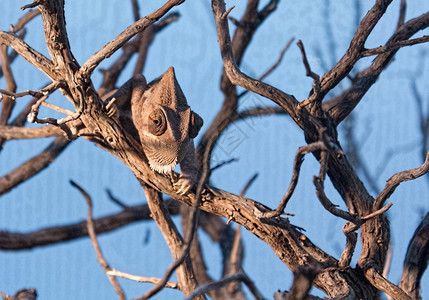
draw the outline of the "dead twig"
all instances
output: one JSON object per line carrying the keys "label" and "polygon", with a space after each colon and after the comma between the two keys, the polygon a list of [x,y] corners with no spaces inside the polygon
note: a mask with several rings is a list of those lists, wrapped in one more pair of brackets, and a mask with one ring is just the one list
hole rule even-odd
{"label": "dead twig", "polygon": [[384,46],[381,46],[376,48],[364,50],[361,54],[362,57],[364,57],[381,54],[384,53],[394,50],[396,50],[402,47],[415,45],[418,44],[429,42],[429,37],[428,35],[424,35],[423,37],[406,40],[403,40],[390,43]]}
{"label": "dead twig", "polygon": [[80,74],[84,77],[89,77],[95,68],[105,59],[111,56],[119,49],[129,40],[134,36],[142,31],[165,15],[169,10],[175,6],[182,4],[185,0],[169,0],[160,8],[154,12],[140,19],[136,22],[127,28],[114,39],[108,43],[101,49],[87,60],[80,69]]}
{"label": "dead twig", "polygon": [[59,128],[54,126],[47,126],[36,128],[25,128],[13,126],[6,126],[0,125],[0,138],[5,140],[20,139],[27,139],[40,138],[56,136],[62,136],[64,135],[63,131]]}
{"label": "dead twig", "polygon": [[426,155],[425,161],[420,167],[400,172],[397,173],[390,178],[387,182],[385,187],[377,197],[374,202],[373,207],[375,209],[379,209],[384,203],[393,193],[395,190],[402,182],[416,179],[428,173],[429,169],[429,150]]}
{"label": "dead twig", "polygon": [[[138,276],[129,274],[112,269],[112,270],[107,271],[106,274],[110,276],[114,276],[123,278],[138,282],[147,283],[151,283],[155,284],[159,282],[160,280],[159,278],[149,277]],[[166,288],[168,288],[180,290],[180,287],[179,283],[175,282],[168,281],[165,285]]]}
{"label": "dead twig", "polygon": [[306,72],[306,76],[313,78],[313,81],[312,92],[309,98],[298,105],[301,107],[303,107],[314,101],[321,101],[321,98],[319,98],[320,90],[320,76],[312,71],[306,55],[305,49],[303,44],[301,40],[300,39],[297,43],[297,44],[300,49],[304,66],[305,66]]}
{"label": "dead twig", "polygon": [[61,136],[56,138],[46,149],[39,154],[22,164],[18,167],[7,174],[0,178],[0,195],[1,195],[9,191],[13,188],[35,175],[48,166],[70,143],[65,137]]}
{"label": "dead twig", "polygon": [[125,295],[123,291],[118,282],[114,276],[108,274],[111,269],[109,265],[103,256],[102,252],[97,240],[93,222],[92,213],[92,202],[91,198],[87,192],[77,184],[74,181],[70,180],[70,184],[78,190],[84,197],[86,201],[88,206],[87,227],[88,232],[95,251],[96,253],[97,259],[99,263],[108,277],[120,300],[124,300],[126,299]]}
{"label": "dead twig", "polygon": [[[281,50],[280,54],[276,62],[266,71],[259,77],[257,79],[260,81],[264,80],[264,79],[274,71],[275,71],[282,61],[284,56],[286,52],[290,47],[292,43],[294,40],[294,38],[291,38],[287,43],[285,47]],[[237,96],[240,98],[249,92],[246,90],[241,93]]]}
{"label": "dead twig", "polygon": [[256,299],[261,300],[266,299],[262,295],[257,289],[253,282],[250,280],[246,274],[242,272],[239,272],[228,276],[218,281],[215,281],[205,285],[199,287],[190,294],[186,299],[191,300],[212,290],[217,289],[230,283],[236,281],[241,281],[246,284],[249,289]]}
{"label": "dead twig", "polygon": [[280,201],[278,206],[275,210],[261,213],[260,218],[272,218],[277,217],[284,213],[284,210],[295,189],[298,182],[301,165],[302,165],[304,156],[309,153],[316,151],[324,150],[326,151],[327,149],[324,142],[319,141],[300,147],[296,152],[293,165],[292,177],[288,188],[285,194]]}
{"label": "dead twig", "polygon": [[151,289],[142,296],[138,298],[139,300],[143,299],[147,299],[151,297],[160,291],[168,280],[174,271],[184,262],[189,253],[191,247],[192,241],[194,237],[198,222],[199,206],[200,206],[203,189],[211,174],[210,169],[210,156],[211,150],[209,146],[205,150],[203,160],[201,176],[198,183],[194,199],[191,208],[191,216],[189,220],[189,224],[187,232],[184,233],[185,238],[184,243],[182,249],[180,253],[173,263],[169,266],[164,275],[162,279]]}
{"label": "dead twig", "polygon": [[400,282],[399,287],[407,293],[411,297],[414,299],[421,299],[421,279],[428,265],[429,253],[429,213],[427,213],[417,228],[409,244],[405,258]]}

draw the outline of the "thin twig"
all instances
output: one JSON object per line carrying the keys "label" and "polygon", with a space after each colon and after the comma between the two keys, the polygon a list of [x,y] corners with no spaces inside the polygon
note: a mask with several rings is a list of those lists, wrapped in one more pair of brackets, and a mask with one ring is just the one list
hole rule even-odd
{"label": "thin twig", "polygon": [[97,259],[99,263],[103,269],[116,292],[120,300],[124,300],[126,299],[125,295],[117,280],[114,276],[109,275],[108,273],[111,269],[102,254],[101,249],[99,245],[97,240],[93,222],[92,213],[92,202],[91,198],[87,192],[77,184],[74,181],[70,180],[70,184],[78,190],[84,197],[86,201],[88,206],[87,227],[90,238],[93,246],[96,253]]}
{"label": "thin twig", "polygon": [[406,0],[401,0],[400,5],[399,15],[396,30],[397,30],[403,25],[405,21],[406,5]]}
{"label": "thin twig", "polygon": [[29,90],[24,91],[20,92],[17,93],[6,90],[0,89],[0,94],[8,95],[14,99],[30,95],[37,98],[40,98],[51,94],[60,88],[62,88],[66,86],[65,82],[63,81],[56,81],[37,91]]}
{"label": "thin twig", "polygon": [[[23,233],[18,232],[0,231],[0,249],[8,251],[26,250],[73,240],[88,236],[86,221],[82,221],[74,223],[60,226],[56,226],[45,228],[35,231]],[[142,205],[131,206],[117,213],[95,219],[94,224],[95,230],[97,234],[107,233],[123,227],[130,224],[142,221],[153,221],[150,211],[147,204],[140,204]],[[179,212],[179,206],[177,201],[171,199],[163,201],[170,215],[177,215]]]}
{"label": "thin twig", "polygon": [[[276,62],[266,71],[259,77],[258,76],[257,80],[262,81],[263,80],[275,70],[280,64],[281,63],[286,52],[290,47],[292,43],[294,40],[294,38],[291,38],[287,43],[280,53],[280,54]],[[248,90],[246,90],[244,91],[238,95],[239,98],[243,96],[248,93]]]}
{"label": "thin twig", "polygon": [[305,49],[303,44],[301,40],[300,39],[297,43],[297,44],[300,49],[302,57],[303,62],[306,70],[306,76],[313,78],[313,82],[312,93],[308,99],[304,101],[299,104],[300,107],[303,107],[316,100],[321,101],[321,98],[319,98],[320,90],[321,86],[320,85],[320,76],[312,71],[306,55]]}
{"label": "thin twig", "polygon": [[244,196],[247,191],[253,183],[257,178],[258,177],[258,173],[255,173],[249,180],[245,186],[240,193],[240,196]]}
{"label": "thin twig", "polygon": [[36,0],[34,1],[30,4],[25,5],[21,7],[21,10],[24,10],[29,8],[33,8],[39,5],[41,2],[40,0]]}
{"label": "thin twig", "polygon": [[364,50],[361,54],[362,57],[364,57],[376,55],[388,52],[394,50],[396,50],[402,47],[415,45],[418,44],[429,42],[429,37],[428,35],[424,35],[423,37],[406,40],[403,40],[390,43],[385,46],[381,46],[376,48]]}
{"label": "thin twig", "polygon": [[315,176],[314,177],[313,182],[316,188],[316,195],[321,203],[327,211],[336,216],[346,220],[358,226],[362,225],[362,221],[355,215],[348,212],[344,210],[340,209],[329,200],[324,191],[324,185],[322,181],[319,177]]}
{"label": "thin twig", "polygon": [[284,211],[285,208],[295,189],[298,182],[301,165],[302,165],[304,156],[309,153],[316,151],[323,150],[327,150],[327,149],[323,141],[317,141],[319,142],[312,143],[308,145],[303,146],[298,149],[295,155],[293,167],[292,176],[289,186],[285,194],[280,201],[278,207],[274,210],[261,213],[261,218],[271,218],[280,216]]}
{"label": "thin twig", "polygon": [[105,59],[109,57],[115,53],[119,49],[129,40],[134,36],[139,33],[158,20],[164,15],[172,8],[175,6],[182,4],[185,0],[169,0],[160,8],[154,12],[140,19],[136,22],[127,28],[114,39],[108,43],[101,49],[87,60],[81,67],[80,72],[83,76],[89,76],[98,65]]}
{"label": "thin twig", "polygon": [[256,299],[261,300],[266,299],[262,295],[257,289],[253,282],[250,280],[246,274],[242,272],[239,272],[228,276],[218,281],[212,282],[208,284],[199,287],[190,294],[186,299],[191,300],[212,290],[217,289],[230,283],[236,281],[240,281],[244,282]]}
{"label": "thin twig", "polygon": [[61,136],[56,138],[44,151],[25,162],[15,169],[0,178],[0,195],[1,195],[9,191],[13,188],[35,175],[45,168],[65,149],[69,142],[65,137]]}
{"label": "thin twig", "polygon": [[134,19],[134,21],[138,21],[140,19],[139,6],[138,1],[136,0],[131,0],[132,4],[133,13]]}
{"label": "thin twig", "polygon": [[114,196],[110,189],[106,188],[105,190],[110,200],[119,206],[123,209],[125,209],[130,208],[126,205],[121,201],[118,198],[114,197]]}
{"label": "thin twig", "polygon": [[[149,277],[138,276],[118,271],[115,269],[106,272],[106,274],[110,276],[114,276],[123,278],[138,282],[149,283],[153,283],[155,284],[161,280],[159,278]],[[179,283],[175,282],[168,281],[165,285],[166,288],[176,289],[180,290],[180,286]]]}
{"label": "thin twig", "polygon": [[234,162],[236,162],[239,160],[236,158],[231,158],[231,159],[224,161],[223,161],[219,163],[213,167],[211,168],[211,172]]}
{"label": "thin twig", "polygon": [[413,180],[424,175],[424,174],[428,173],[429,169],[429,150],[426,155],[425,161],[420,167],[400,172],[397,173],[390,178],[387,182],[385,187],[377,197],[374,202],[373,207],[375,209],[379,209],[384,203],[393,193],[400,184],[405,181]]}

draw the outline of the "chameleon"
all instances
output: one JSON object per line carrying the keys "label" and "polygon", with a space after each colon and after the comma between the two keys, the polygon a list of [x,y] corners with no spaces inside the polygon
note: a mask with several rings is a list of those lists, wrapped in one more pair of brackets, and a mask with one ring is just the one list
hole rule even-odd
{"label": "chameleon", "polygon": [[203,124],[203,119],[196,113],[191,110],[175,76],[174,68],[170,67],[163,75],[149,83],[142,74],[135,75],[109,97],[108,94],[105,103],[115,103],[108,114],[116,116],[124,129],[134,137],[140,144],[152,170],[162,174],[171,174],[176,166],[180,164],[181,174],[175,185],[179,194],[185,194],[195,185],[198,178],[198,166],[196,161],[194,144],[193,140],[197,135]]}

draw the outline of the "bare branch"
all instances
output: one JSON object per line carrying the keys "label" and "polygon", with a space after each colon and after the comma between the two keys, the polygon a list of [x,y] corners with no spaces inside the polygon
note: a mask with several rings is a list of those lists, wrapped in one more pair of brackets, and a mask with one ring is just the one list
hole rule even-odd
{"label": "bare branch", "polygon": [[[190,244],[186,244],[168,213],[168,212],[161,201],[160,193],[148,186],[144,185],[146,197],[153,217],[161,231],[173,256],[175,261],[169,267],[162,278],[146,293],[137,299],[148,299],[160,291],[165,286],[173,272],[177,269],[177,275],[182,292],[187,295],[196,288],[197,284],[192,267],[192,264],[188,256]],[[185,249],[187,249],[186,253],[184,256]]]}
{"label": "bare branch", "polygon": [[384,203],[393,193],[400,183],[406,181],[413,180],[422,176],[429,172],[429,152],[427,152],[425,161],[420,167],[404,171],[397,173],[390,178],[387,182],[385,187],[377,197],[373,205],[374,209],[379,209]]}
{"label": "bare branch", "polygon": [[402,289],[414,300],[421,299],[421,279],[428,265],[429,253],[429,213],[427,213],[420,224],[417,228],[412,238],[408,247],[404,262],[404,264],[399,287]]}
{"label": "bare branch", "polygon": [[[183,245],[183,249],[180,250],[180,252],[176,251],[172,251],[172,253],[177,255],[174,262],[168,268],[160,282],[138,299],[147,299],[151,297],[161,290],[163,286],[168,280],[172,274],[185,260],[188,256],[197,227],[198,221],[198,215],[202,197],[203,189],[210,176],[210,156],[211,150],[208,146],[205,150],[202,165],[202,170],[200,179],[196,189],[195,197],[192,204],[191,216],[189,219],[189,224],[187,232],[185,232],[185,240]],[[183,286],[184,293],[187,295],[189,290],[185,290],[185,288],[191,288],[193,287],[190,283],[189,286]],[[173,228],[174,223],[167,228]],[[190,264],[188,268],[193,268]],[[192,276],[188,279],[194,279]]]}
{"label": "bare branch", "polygon": [[250,280],[246,274],[242,272],[239,272],[228,276],[218,281],[212,282],[204,286],[200,286],[189,295],[186,299],[189,300],[193,299],[210,291],[211,290],[217,289],[230,283],[236,281],[241,281],[246,284],[249,289],[256,299],[261,300],[265,299],[260,293],[257,289],[253,282]]}
{"label": "bare branch", "polygon": [[28,4],[21,7],[21,10],[23,10],[36,7],[41,4],[41,0],[35,0],[30,4]]}
{"label": "bare branch", "polygon": [[295,108],[298,102],[294,97],[283,92],[269,85],[257,80],[253,79],[241,72],[234,57],[229,34],[229,28],[227,20],[221,18],[225,12],[225,5],[223,1],[219,0],[213,0],[212,3],[213,12],[215,17],[216,24],[220,49],[222,56],[225,71],[232,84],[241,86],[249,90],[259,94],[272,100],[284,108],[291,115],[295,115]]}
{"label": "bare branch", "polygon": [[60,128],[53,126],[47,126],[36,128],[26,128],[11,126],[6,126],[0,125],[0,138],[7,140],[18,139],[27,139],[40,138],[56,136],[63,136],[64,132]]}
{"label": "bare branch", "polygon": [[324,151],[328,150],[324,142],[318,141],[301,147],[296,151],[294,162],[292,176],[288,189],[285,194],[282,198],[278,206],[275,210],[267,212],[262,213],[260,217],[263,218],[271,218],[280,216],[283,213],[286,206],[293,193],[298,182],[300,170],[303,160],[304,156],[309,153],[322,150]]}
{"label": "bare branch", "polygon": [[64,88],[67,84],[65,82],[60,80],[61,81],[55,81],[41,89],[37,91],[29,90],[17,93],[13,91],[4,90],[0,89],[0,94],[3,94],[11,97],[14,99],[30,95],[37,98],[41,98],[41,97],[50,95],[51,94],[60,88]]}
{"label": "bare branch", "polygon": [[330,212],[332,214],[338,217],[342,218],[359,226],[363,223],[362,222],[357,216],[352,214],[348,212],[337,208],[337,206],[332,203],[327,197],[324,192],[324,190],[323,183],[319,177],[314,176],[313,181],[314,184],[316,188],[316,194],[318,198],[326,210]]}
{"label": "bare branch", "polygon": [[361,52],[364,48],[365,43],[371,32],[385,12],[392,0],[377,0],[371,9],[367,13],[361,21],[352,39],[349,47],[344,55],[333,68],[323,75],[320,81],[321,89],[319,97],[322,98],[343,79],[347,76],[352,69],[354,65],[361,57]]}
{"label": "bare branch", "polygon": [[[382,71],[390,64],[399,48],[395,47],[389,51],[379,54],[373,61],[371,66],[358,73],[351,87],[341,96],[342,98],[340,102],[329,110],[329,113],[335,123],[338,124],[343,121],[360,101],[369,89],[377,80]],[[385,46],[389,47],[399,41],[406,41],[417,32],[426,28],[429,26],[429,12],[408,21],[398,28],[388,41]],[[360,57],[364,50],[363,48]]]}
{"label": "bare branch", "polygon": [[183,0],[169,0],[160,8],[154,12],[142,18],[126,29],[115,38],[115,39],[108,43],[101,49],[87,60],[82,66],[79,71],[83,77],[89,77],[95,68],[105,59],[109,57],[114,53],[131,38],[158,20],[169,11],[172,7],[179,5],[185,1]]}
{"label": "bare branch", "polygon": [[400,4],[400,8],[398,21],[396,30],[397,30],[403,25],[405,21],[406,5],[406,0],[401,0]]}
{"label": "bare branch", "polygon": [[396,285],[390,282],[376,271],[374,268],[369,268],[369,269],[365,271],[365,276],[371,284],[379,290],[389,295],[396,300],[412,300],[412,298],[407,295],[403,290]]}
{"label": "bare branch", "polygon": [[415,45],[418,44],[425,43],[429,41],[429,36],[427,35],[421,36],[423,37],[413,39],[397,41],[398,42],[393,42],[387,45],[378,47],[376,48],[365,50],[361,53],[362,57],[376,55],[388,52],[394,50],[396,50],[402,47]]}
{"label": "bare branch", "polygon": [[[37,231],[26,233],[19,233],[0,231],[0,250],[24,250],[33,248],[72,240],[88,236],[86,221],[82,221],[77,223],[68,225],[45,228]],[[97,234],[109,232],[130,224],[140,221],[151,220],[150,211],[147,204],[135,206],[130,206],[118,213],[103,217],[94,220],[94,227]],[[171,199],[163,202],[171,215],[177,215],[179,212],[179,203]]]}
{"label": "bare branch", "polygon": [[13,296],[5,295],[5,294],[0,292],[0,296],[1,296],[3,300],[36,300],[37,298],[37,293],[35,289],[33,288],[29,288],[31,289],[24,289],[20,290]]}
{"label": "bare branch", "polygon": [[88,232],[95,251],[96,253],[97,259],[99,263],[108,277],[120,300],[124,300],[126,299],[125,295],[116,278],[107,273],[111,270],[109,265],[102,254],[101,249],[97,240],[93,222],[92,213],[92,202],[91,198],[88,193],[77,184],[71,180],[70,183],[73,186],[83,195],[86,201],[88,206],[87,227]]}
{"label": "bare branch", "polygon": [[[110,276],[114,276],[123,278],[138,282],[147,283],[151,283],[155,284],[159,282],[160,280],[159,278],[149,277],[138,276],[132,275],[122,272],[121,272],[114,269],[106,272],[106,274]],[[180,289],[180,285],[176,282],[174,282],[168,281],[165,285],[166,288],[177,289],[181,290]]]}
{"label": "bare branch", "polygon": [[131,0],[132,4],[133,13],[134,17],[134,21],[138,21],[140,19],[139,8],[138,1],[136,0]]}
{"label": "bare branch", "polygon": [[1,195],[9,191],[13,188],[35,175],[45,168],[69,145],[69,141],[64,137],[57,137],[47,148],[38,155],[32,158],[4,176],[0,178],[0,195]]}
{"label": "bare branch", "polygon": [[[282,50],[280,53],[278,60],[266,71],[259,77],[257,78],[260,82],[261,81],[264,79],[274,71],[280,64],[286,52],[290,47],[292,43],[294,40],[294,38],[291,38],[286,45]],[[240,98],[249,92],[250,91],[246,90],[242,92],[237,96]]]}
{"label": "bare branch", "polygon": [[287,300],[301,300],[306,299],[310,290],[312,286],[312,283],[315,278],[320,270],[316,269],[302,267],[295,271],[294,272],[294,277],[292,285],[290,291],[288,295]]}
{"label": "bare branch", "polygon": [[[142,34],[138,34],[134,39],[128,42],[122,46],[123,54],[106,70],[100,70],[103,74],[103,81],[99,90],[99,94],[103,97],[107,93],[113,90],[119,76],[124,69],[126,65],[130,60],[133,55],[143,46],[142,41]],[[153,25],[156,32],[160,32],[165,27],[178,19],[179,15],[178,13],[172,13],[167,15],[162,19]],[[144,47],[147,52],[150,45],[144,42]]]}
{"label": "bare branch", "polygon": [[297,43],[297,44],[301,51],[302,58],[306,71],[306,76],[313,78],[313,87],[311,96],[306,100],[300,103],[300,107],[302,107],[316,100],[322,101],[319,97],[320,89],[320,76],[312,71],[310,66],[306,55],[304,46],[301,40],[300,39]]}
{"label": "bare branch", "polygon": [[55,81],[59,77],[52,62],[42,54],[36,51],[23,41],[14,35],[0,30],[0,43],[11,47],[20,55],[26,60],[38,69],[47,75],[51,80]]}
{"label": "bare branch", "polygon": [[338,265],[341,268],[345,268],[349,266],[351,266],[350,265],[355,248],[357,241],[357,233],[353,231],[354,232],[348,232],[350,226],[354,226],[349,223],[349,222],[344,225],[343,230],[343,231],[346,236],[346,245],[341,255]]}

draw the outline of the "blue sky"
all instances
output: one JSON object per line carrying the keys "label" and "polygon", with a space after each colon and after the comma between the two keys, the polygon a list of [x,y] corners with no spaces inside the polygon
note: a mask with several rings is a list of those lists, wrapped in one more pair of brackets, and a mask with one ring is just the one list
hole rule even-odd
{"label": "blue sky", "polygon": [[[3,196],[0,202],[0,230],[27,232],[46,227],[68,224],[84,220],[87,208],[84,199],[68,182],[73,179],[88,191],[93,198],[95,218],[120,211],[107,197],[105,189],[110,188],[115,195],[130,206],[144,202],[144,193],[131,172],[117,159],[85,140],[81,139],[73,142],[48,169]],[[356,139],[359,144],[359,152],[374,178],[374,183],[380,190],[393,173],[421,165],[421,141],[416,104],[409,85],[414,81],[428,108],[429,68],[421,63],[429,56],[429,48],[426,44],[401,49],[395,59],[358,106],[355,113]],[[214,153],[213,162],[239,157],[239,162],[225,166],[212,174],[213,186],[238,194],[250,177],[257,172],[259,176],[246,195],[274,208],[289,185],[294,153],[305,143],[301,130],[286,116],[256,118],[236,123],[223,134]],[[149,81],[160,75],[170,66],[174,66],[178,80],[192,108],[202,116],[205,122],[204,130],[213,119],[222,102],[219,86],[221,63],[214,24],[209,1],[188,1],[173,10],[181,13],[180,20],[157,35],[150,51],[144,74]],[[355,1],[331,1],[313,0],[296,4],[284,1],[256,34],[243,60],[242,70],[256,78],[273,64],[290,37],[303,40],[312,70],[321,75],[339,59],[347,48],[356,27]],[[36,287],[40,299],[117,299],[97,260],[88,238],[20,252],[0,252],[0,291],[11,294],[24,287]],[[67,27],[73,53],[80,64],[132,23],[131,5],[126,1],[75,0],[66,2]],[[98,237],[106,258],[113,268],[136,275],[160,277],[171,261],[171,255],[155,225],[144,221]],[[290,222],[306,229],[309,239],[338,259],[346,241],[341,230],[345,221],[334,218],[322,208],[315,195],[311,177],[318,172],[318,164],[312,156],[307,156],[302,168],[299,184],[287,208],[288,212],[296,214]],[[388,213],[392,229],[393,260],[389,279],[398,284],[407,245],[420,219],[428,210],[428,178],[401,184],[390,200],[394,204]],[[291,282],[291,273],[265,244],[244,230],[245,258],[244,269],[268,299],[279,289],[289,289]],[[306,76],[298,47],[292,44],[278,69],[265,80],[301,100],[306,98],[313,82]],[[51,139],[8,142],[0,155],[0,177],[45,148]],[[18,58],[13,67],[19,90],[37,89],[48,82],[46,77],[23,60]],[[399,0],[394,2],[367,42],[367,48],[383,45],[395,27],[399,9]],[[0,20],[0,30],[6,30],[23,14],[20,8],[26,1],[2,0],[0,6],[3,16]],[[217,246],[201,233],[210,273],[215,279],[220,276],[221,256]],[[26,41],[34,48],[47,55],[40,20],[33,20],[29,26]],[[150,285],[120,280],[129,298],[141,295]],[[409,19],[429,10],[428,1],[409,1],[406,15]],[[239,108],[273,104],[259,96],[248,93],[241,101]],[[161,5],[162,1],[144,1],[141,15],[149,13]],[[239,19],[243,10],[243,1],[227,1],[227,6],[237,5],[230,15]],[[327,194],[333,202],[345,208],[341,198],[328,183]],[[57,92],[52,98],[52,102],[70,109],[70,104]],[[154,299],[181,298],[181,293],[167,290]],[[429,278],[426,273],[422,280],[423,298],[428,295]],[[371,6],[373,1],[360,1],[361,17]],[[120,84],[129,79],[132,67],[122,73]],[[101,76],[96,70],[93,79],[96,88],[101,83]],[[358,69],[367,66],[373,58],[367,58],[358,64]],[[29,99],[17,99],[17,107],[23,107]],[[113,62],[116,55],[100,66],[106,68]],[[359,254],[358,248],[353,259],[355,264]],[[4,88],[5,82],[1,77],[0,88]],[[390,159],[386,159],[391,151],[396,152]],[[328,42],[334,44],[334,52],[328,46]],[[346,84],[332,93],[339,93]],[[416,35],[429,34],[427,30]]]}

